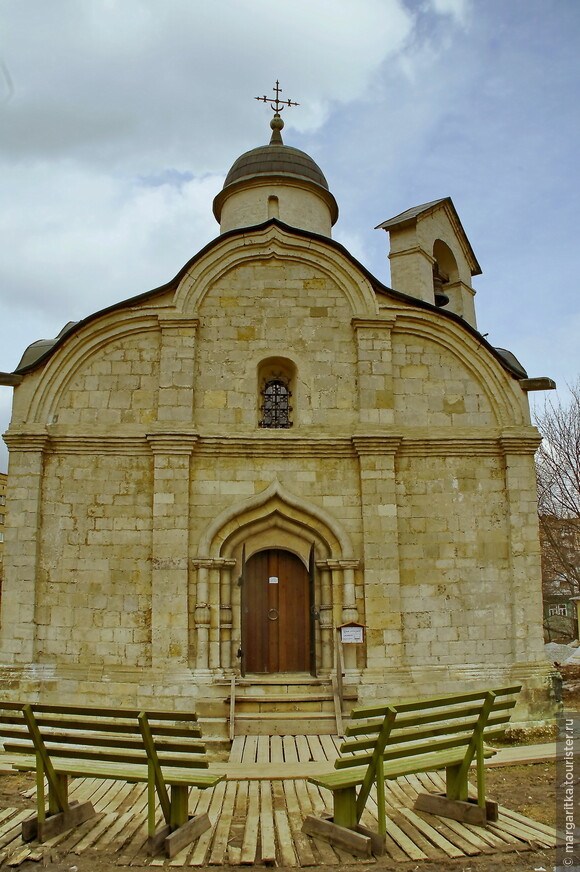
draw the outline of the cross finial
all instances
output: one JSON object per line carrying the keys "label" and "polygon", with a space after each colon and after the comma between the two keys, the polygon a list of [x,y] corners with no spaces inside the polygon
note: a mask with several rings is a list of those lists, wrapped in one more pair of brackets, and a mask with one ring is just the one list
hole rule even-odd
{"label": "cross finial", "polygon": [[268,97],[265,95],[261,97],[255,97],[255,99],[269,104],[277,116],[286,106],[296,106],[301,105],[296,102],[289,100],[281,100],[280,97],[282,90],[279,85],[279,81],[277,80],[273,89],[275,93],[275,99]]}

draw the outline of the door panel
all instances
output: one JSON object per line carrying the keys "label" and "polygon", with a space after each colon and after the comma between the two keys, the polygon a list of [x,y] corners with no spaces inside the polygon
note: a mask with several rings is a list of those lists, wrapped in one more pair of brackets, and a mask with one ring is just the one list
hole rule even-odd
{"label": "door panel", "polygon": [[278,550],[267,550],[254,555],[247,561],[245,571],[242,622],[242,643],[245,671],[262,673],[279,672],[310,671],[310,646],[311,640],[309,578],[307,571],[300,559],[290,552]]}

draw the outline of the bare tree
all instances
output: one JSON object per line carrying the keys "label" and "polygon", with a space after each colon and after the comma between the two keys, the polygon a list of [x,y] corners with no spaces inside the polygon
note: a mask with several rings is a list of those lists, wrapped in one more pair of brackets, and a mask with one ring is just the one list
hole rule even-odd
{"label": "bare tree", "polygon": [[[540,533],[542,552],[542,568],[544,596],[557,593],[572,596],[580,596],[580,378],[570,389],[570,399],[568,403],[545,401],[543,408],[535,412],[535,422],[544,438],[536,456]],[[570,625],[570,631],[574,637],[575,620]]]}

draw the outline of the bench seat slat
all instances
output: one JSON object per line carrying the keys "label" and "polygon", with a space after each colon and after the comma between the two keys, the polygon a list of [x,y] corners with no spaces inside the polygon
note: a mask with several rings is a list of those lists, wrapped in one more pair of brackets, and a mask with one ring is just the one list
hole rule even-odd
{"label": "bench seat slat", "polygon": [[[481,708],[470,706],[456,711],[450,709],[434,712],[422,713],[410,716],[398,716],[396,722],[395,729],[402,729],[407,727],[418,726],[422,724],[433,724],[438,721],[447,722],[463,718],[473,717],[477,718]],[[367,731],[367,726],[371,726],[374,731],[380,729],[386,712],[386,706],[380,718],[375,715],[366,718],[366,723],[350,723],[345,734],[351,736],[361,735]],[[492,715],[498,712],[510,711],[516,706],[516,700],[511,699],[494,704],[491,711]],[[359,715],[353,713],[351,717],[359,719]],[[400,711],[401,705],[395,705],[396,710]]]}
{"label": "bench seat slat", "polygon": [[[448,694],[430,698],[418,699],[397,703],[395,707],[398,712],[419,711],[446,706],[453,707],[454,704],[484,700],[486,695],[486,691],[480,691],[461,694]],[[351,718],[385,717],[386,703],[379,705],[364,706],[355,708],[351,714]],[[521,690],[521,685],[515,685],[510,687],[493,690],[497,697],[516,694]]]}
{"label": "bench seat slat", "polygon": [[[93,748],[71,747],[52,747],[50,743],[46,743],[46,748],[51,758],[59,758],[76,759],[99,762],[116,763],[147,764],[147,756],[144,749],[139,753],[134,753],[130,750],[125,753],[116,753],[112,751],[99,751]],[[163,766],[174,767],[190,766],[202,769],[208,768],[209,764],[205,758],[193,754],[177,756],[159,755]],[[5,749],[7,753],[15,753],[30,752],[33,748],[6,742]]]}
{"label": "bench seat slat", "polygon": [[[425,740],[442,735],[458,734],[469,732],[470,738],[477,724],[477,719],[465,722],[449,724],[442,724],[431,729],[426,725],[422,725],[420,729],[414,730],[408,729],[399,731],[396,721],[389,737],[389,745]],[[378,730],[373,733],[368,733],[362,738],[351,740],[346,740],[341,747],[341,753],[353,752],[375,746]],[[509,722],[510,715],[497,715],[488,722],[488,727],[494,727]]]}
{"label": "bench seat slat", "polygon": [[[31,703],[34,712],[46,712],[52,714],[64,714],[68,716],[77,716],[136,719],[143,710],[151,720],[167,720],[177,722],[197,722],[199,717],[193,712],[152,711],[145,709],[134,709],[104,708],[89,706],[76,706],[42,703]],[[1,702],[0,708],[4,708],[22,710],[22,703],[9,703]]]}
{"label": "bench seat slat", "polygon": [[[453,765],[458,765],[464,760],[464,754],[451,751],[434,754],[427,753],[421,756],[384,764],[384,771],[385,779],[393,780],[406,775],[429,771],[437,771]],[[342,789],[348,787],[356,787],[362,783],[367,772],[367,766],[359,766],[354,768],[338,768],[333,772],[322,776],[310,777],[309,781],[332,790]],[[494,752],[485,754],[491,757]]]}
{"label": "bench seat slat", "polygon": [[[105,762],[91,761],[90,765],[78,760],[65,759],[57,757],[51,757],[54,768],[57,773],[66,774],[73,777],[97,777],[134,782],[148,782],[148,765],[127,764],[113,765]],[[168,784],[197,786],[203,789],[213,786],[221,780],[223,776],[210,774],[192,768],[166,769],[162,767],[165,780]],[[20,771],[36,771],[36,759],[24,757],[13,762],[13,767]]]}
{"label": "bench seat slat", "polygon": [[[139,731],[134,722],[128,721],[127,719],[114,721],[73,719],[66,717],[47,717],[42,715],[34,718],[42,732],[46,727],[63,730],[67,730],[70,734],[95,731],[132,735],[141,738]],[[201,738],[201,729],[195,726],[181,727],[154,724],[151,731],[155,736],[180,737],[185,735],[195,738]]]}

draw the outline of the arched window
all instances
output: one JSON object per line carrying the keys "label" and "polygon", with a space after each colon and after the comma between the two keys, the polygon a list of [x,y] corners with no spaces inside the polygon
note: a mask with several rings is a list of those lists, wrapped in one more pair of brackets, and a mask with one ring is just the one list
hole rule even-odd
{"label": "arched window", "polygon": [[268,379],[264,384],[261,392],[262,398],[260,427],[269,428],[288,428],[292,426],[290,415],[292,408],[290,404],[291,393],[287,381],[282,377]]}
{"label": "arched window", "polygon": [[271,358],[262,362],[258,368],[259,406],[259,416],[258,423],[261,428],[276,429],[287,429],[293,426],[292,414],[293,410],[291,403],[295,373],[295,366],[291,361],[281,358]]}

